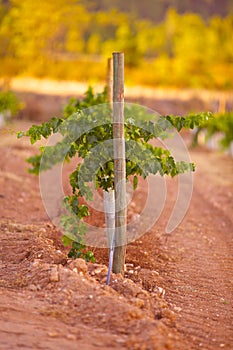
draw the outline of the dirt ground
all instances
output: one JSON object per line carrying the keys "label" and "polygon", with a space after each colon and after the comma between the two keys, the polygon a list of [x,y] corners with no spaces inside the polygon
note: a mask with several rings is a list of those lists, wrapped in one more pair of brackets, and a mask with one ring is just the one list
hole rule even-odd
{"label": "dirt ground", "polygon": [[[163,212],[159,220],[151,230],[127,247],[126,270],[125,279],[118,275],[112,275],[110,286],[105,286],[107,267],[107,252],[104,248],[95,250],[97,260],[96,264],[86,263],[80,259],[73,261],[66,258],[67,249],[61,244],[61,235],[51,223],[43,207],[39,191],[38,178],[28,174],[25,159],[35,153],[36,147],[32,147],[27,140],[16,140],[14,133],[8,131],[0,130],[0,282],[0,350],[25,349],[80,349],[84,350],[101,349],[175,350],[202,349],[208,350],[233,349],[233,315],[232,311],[233,293],[233,224],[232,220],[233,184],[232,178],[233,168],[232,159],[223,154],[213,153],[200,148],[190,152],[191,156],[197,167],[195,174],[193,195],[188,212],[179,227],[170,235],[165,234],[166,223],[176,199],[177,180],[167,180],[168,199]],[[132,214],[137,212],[141,201],[146,195],[146,187],[141,181],[134,201],[139,205],[130,209]],[[24,129],[31,125],[26,122],[18,122],[10,128],[16,130]]]}
{"label": "dirt ground", "polygon": [[[161,89],[155,87],[135,86],[125,86],[125,101],[130,102],[137,103],[150,108],[162,115],[170,114],[179,115],[190,113],[205,111],[217,112],[230,111],[233,109],[233,91],[213,91],[197,89]],[[17,94],[20,99],[24,104],[24,108],[20,112],[20,118],[28,120],[46,120],[53,116],[61,116],[63,108],[68,102],[71,97],[77,97],[82,98],[89,85],[90,84],[71,81],[55,81],[47,79],[39,79],[18,77],[5,82],[0,78],[0,87],[9,88]],[[103,91],[104,83],[92,83],[95,92],[99,92]]]}

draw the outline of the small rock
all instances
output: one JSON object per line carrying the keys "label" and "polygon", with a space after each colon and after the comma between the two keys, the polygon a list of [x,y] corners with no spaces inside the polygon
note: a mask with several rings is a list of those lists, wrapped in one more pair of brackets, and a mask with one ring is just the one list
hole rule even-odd
{"label": "small rock", "polygon": [[132,208],[136,208],[136,204],[133,200],[130,204],[130,205]]}
{"label": "small rock", "polygon": [[86,274],[88,270],[87,265],[84,259],[79,258],[77,259],[76,259],[70,262],[69,267],[72,270],[76,269],[78,273],[83,272],[81,273]]}
{"label": "small rock", "polygon": [[125,266],[128,267],[134,267],[134,264],[132,263],[126,263]]}
{"label": "small rock", "polygon": [[41,260],[39,259],[34,259],[34,261],[32,263],[33,266],[36,267],[40,265],[41,265]]}
{"label": "small rock", "polygon": [[31,285],[30,283],[29,288],[31,291],[36,291],[37,289],[36,285],[32,284]]}
{"label": "small rock", "polygon": [[152,273],[155,275],[159,276],[159,272],[155,271],[157,270],[152,270]]}
{"label": "small rock", "polygon": [[160,296],[163,297],[164,297],[165,293],[165,290],[161,287],[157,287],[157,291]]}
{"label": "small rock", "polygon": [[107,272],[107,267],[99,267],[94,270],[95,274],[100,274],[104,272],[104,273]]}
{"label": "small rock", "polygon": [[53,267],[50,272],[50,282],[58,282],[59,280],[59,275],[57,266],[55,267]]}
{"label": "small rock", "polygon": [[58,335],[58,333],[56,332],[49,332],[47,333],[49,337],[57,337]]}
{"label": "small rock", "polygon": [[68,334],[67,333],[66,338],[70,340],[75,340],[73,341],[77,340],[77,339],[76,335],[72,334]]}
{"label": "small rock", "polygon": [[175,306],[174,309],[177,313],[178,312],[182,311],[182,308],[180,307]]}

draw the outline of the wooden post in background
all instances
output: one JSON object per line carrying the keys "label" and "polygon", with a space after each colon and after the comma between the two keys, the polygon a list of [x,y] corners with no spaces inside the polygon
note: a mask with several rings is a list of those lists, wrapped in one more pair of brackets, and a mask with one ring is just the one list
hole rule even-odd
{"label": "wooden post in background", "polygon": [[115,196],[115,246],[113,262],[113,272],[124,274],[124,267],[127,241],[126,232],[126,186],[125,151],[124,128],[124,54],[117,52],[113,54],[113,129],[114,151],[114,174]]}
{"label": "wooden post in background", "polygon": [[107,65],[107,97],[108,103],[112,104],[113,98],[113,58],[108,58]]}

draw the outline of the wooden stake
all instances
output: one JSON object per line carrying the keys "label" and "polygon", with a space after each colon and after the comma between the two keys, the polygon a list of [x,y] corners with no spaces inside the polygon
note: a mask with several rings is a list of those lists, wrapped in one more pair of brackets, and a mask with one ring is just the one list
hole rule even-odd
{"label": "wooden stake", "polygon": [[115,248],[113,262],[113,272],[124,274],[124,267],[127,241],[126,236],[126,186],[125,153],[124,126],[124,54],[116,52],[117,53],[113,53],[113,128],[114,150],[114,169],[115,201]]}

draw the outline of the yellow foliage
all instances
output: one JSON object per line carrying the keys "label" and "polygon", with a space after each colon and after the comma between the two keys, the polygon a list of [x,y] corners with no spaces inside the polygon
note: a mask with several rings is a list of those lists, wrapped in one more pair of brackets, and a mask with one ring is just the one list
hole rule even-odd
{"label": "yellow foliage", "polygon": [[39,76],[51,76],[55,78],[84,80],[95,79],[105,79],[106,72],[106,59],[115,51],[125,51],[125,57],[127,79],[132,83],[181,86],[217,88],[228,89],[233,87],[233,52],[232,47],[233,15],[224,18],[214,17],[205,23],[198,14],[187,14],[179,15],[174,9],[170,9],[167,13],[164,21],[156,25],[147,20],[140,20],[130,14],[120,13],[115,10],[104,11],[89,13],[82,3],[76,0],[42,0],[38,3],[30,0],[11,0],[9,8],[0,1],[0,51],[1,75],[29,74]]}

